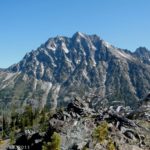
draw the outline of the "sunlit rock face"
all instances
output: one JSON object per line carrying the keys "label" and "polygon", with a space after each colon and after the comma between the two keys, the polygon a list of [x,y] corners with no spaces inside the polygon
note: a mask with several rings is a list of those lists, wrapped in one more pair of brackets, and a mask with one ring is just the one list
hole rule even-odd
{"label": "sunlit rock face", "polygon": [[[140,47],[134,52],[118,48],[106,42],[96,35],[88,35],[78,32],[71,37],[72,38],[60,36],[49,39],[38,48],[25,55],[23,59],[18,63],[9,67],[8,69],[0,70],[0,98],[6,101],[6,97],[9,102],[18,101],[19,104],[24,105],[31,103],[36,107],[43,107],[46,105],[54,109],[58,107],[64,106],[69,103],[72,97],[87,97],[93,94],[99,95],[90,100],[90,106],[97,108],[104,105],[119,105],[117,104],[135,106],[135,102],[139,101],[143,97],[150,91],[150,52],[145,48]],[[101,104],[101,99],[105,100]]]}

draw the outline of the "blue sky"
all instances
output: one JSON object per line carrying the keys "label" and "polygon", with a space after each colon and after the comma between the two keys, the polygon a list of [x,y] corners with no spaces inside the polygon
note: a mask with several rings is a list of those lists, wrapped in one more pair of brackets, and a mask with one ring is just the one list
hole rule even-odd
{"label": "blue sky", "polygon": [[77,31],[83,32],[89,34],[97,34],[103,39],[116,46],[122,48],[126,48],[133,51],[140,46],[144,46],[150,49],[150,0],[0,0],[0,68],[4,68],[16,63],[21,60],[25,53],[37,48],[42,43],[46,41],[49,37],[53,37],[59,35],[71,36]]}

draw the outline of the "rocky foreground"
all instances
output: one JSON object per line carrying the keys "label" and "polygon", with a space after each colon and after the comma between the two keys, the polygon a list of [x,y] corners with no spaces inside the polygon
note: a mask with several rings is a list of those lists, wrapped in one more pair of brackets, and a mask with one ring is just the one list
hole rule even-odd
{"label": "rocky foreground", "polygon": [[112,106],[108,108],[104,108],[97,111],[93,110],[94,109],[89,108],[88,104],[82,100],[75,98],[72,102],[68,104],[67,108],[58,111],[53,115],[49,119],[48,128],[46,132],[39,132],[39,129],[35,129],[33,128],[17,135],[18,136],[14,145],[10,145],[7,150],[14,150],[20,148],[24,149],[39,150],[60,150],[58,149],[65,150],[150,150],[150,95],[148,95],[138,106],[137,110],[132,110],[128,107],[119,106],[115,108]]}

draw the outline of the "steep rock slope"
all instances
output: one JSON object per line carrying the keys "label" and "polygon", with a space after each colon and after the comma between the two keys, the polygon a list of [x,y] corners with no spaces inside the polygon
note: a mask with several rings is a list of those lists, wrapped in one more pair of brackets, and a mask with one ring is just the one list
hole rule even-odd
{"label": "steep rock slope", "polygon": [[26,103],[30,103],[36,106],[44,107],[46,104],[52,108],[63,106],[70,101],[71,97],[79,96],[79,97],[95,95],[98,95],[89,102],[94,107],[100,107],[102,99],[105,99],[105,104],[120,104],[134,106],[134,104],[148,93],[150,89],[150,52],[145,48],[139,48],[133,53],[127,50],[120,49],[113,46],[106,42],[96,35],[88,35],[78,32],[71,37],[71,38],[60,36],[50,39],[35,50],[25,55],[25,57],[18,63],[5,70],[0,70],[0,99],[4,100],[6,103],[11,102],[20,105],[25,105]]}

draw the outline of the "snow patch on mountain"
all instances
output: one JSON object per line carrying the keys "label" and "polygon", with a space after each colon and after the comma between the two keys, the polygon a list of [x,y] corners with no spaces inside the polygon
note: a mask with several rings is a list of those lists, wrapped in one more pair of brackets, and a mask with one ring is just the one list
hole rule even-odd
{"label": "snow patch on mountain", "polygon": [[94,58],[92,58],[93,67],[96,67],[96,63],[97,64]]}
{"label": "snow patch on mountain", "polygon": [[82,37],[82,38],[86,38],[86,37],[83,33],[79,32],[78,31],[78,35]]}
{"label": "snow patch on mountain", "polygon": [[12,78],[17,74],[15,73],[8,73],[10,74],[6,74],[6,78],[2,81],[4,82]]}
{"label": "snow patch on mountain", "polygon": [[115,48],[115,52],[114,50],[116,56],[119,58],[124,58],[128,60],[133,60],[133,57],[130,55],[122,51],[116,50]]}
{"label": "snow patch on mountain", "polygon": [[33,89],[35,92],[37,85],[37,81],[39,80],[35,79],[34,78]]}
{"label": "snow patch on mountain", "polygon": [[40,63],[40,68],[41,70],[42,71],[40,72],[42,77],[44,74],[44,67],[43,63]]}
{"label": "snow patch on mountain", "polygon": [[102,45],[103,44],[108,48],[112,48],[112,45],[105,41],[102,41]]}
{"label": "snow patch on mountain", "polygon": [[42,86],[41,87],[45,92],[42,97],[41,105],[43,108],[46,104],[49,92],[52,87],[52,83],[50,82],[42,82]]}
{"label": "snow patch on mountain", "polygon": [[86,80],[87,78],[88,82],[89,80],[88,74],[85,68],[82,72],[83,75]]}
{"label": "snow patch on mountain", "polygon": [[63,42],[61,46],[61,48],[66,52],[64,53],[69,53],[69,51],[65,43]]}
{"label": "snow patch on mountain", "polygon": [[[18,76],[21,72],[16,72],[18,73],[4,73],[5,77],[6,75],[7,81],[6,79],[1,82],[5,83],[1,86],[3,87],[0,87],[0,89],[3,89],[7,87],[8,86],[12,85],[13,86],[14,85],[14,81]],[[9,74],[10,74],[10,75],[9,76]]]}
{"label": "snow patch on mountain", "polygon": [[55,42],[51,41],[47,44],[46,48],[47,47],[50,51],[51,50],[55,51],[57,47],[56,46]]}

